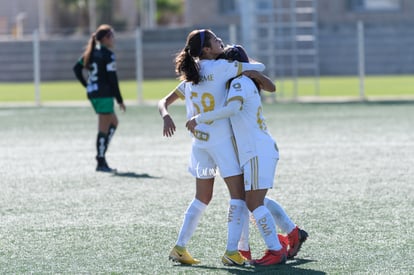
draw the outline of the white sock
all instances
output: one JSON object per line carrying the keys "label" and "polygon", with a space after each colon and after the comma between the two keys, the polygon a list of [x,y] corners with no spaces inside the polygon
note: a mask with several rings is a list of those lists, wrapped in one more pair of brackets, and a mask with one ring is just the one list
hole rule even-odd
{"label": "white sock", "polygon": [[207,205],[198,200],[195,197],[188,207],[185,213],[184,220],[181,228],[179,234],[176,244],[177,245],[183,247],[185,247],[190,239],[194,233],[196,228],[203,213],[207,206]]}
{"label": "white sock", "polygon": [[228,226],[227,247],[227,251],[238,251],[238,243],[240,239],[243,227],[244,221],[244,209],[247,208],[246,204],[244,200],[236,199],[231,199],[229,204],[228,217]]}
{"label": "white sock", "polygon": [[296,226],[293,222],[289,217],[281,205],[276,201],[267,197],[265,197],[264,201],[264,205],[268,208],[272,215],[277,226],[279,226],[282,231],[286,233],[290,233]]}
{"label": "white sock", "polygon": [[258,228],[269,250],[280,250],[282,247],[277,236],[276,227],[275,223],[272,216],[270,212],[264,205],[257,207],[253,212],[253,216],[255,217]]}
{"label": "white sock", "polygon": [[241,250],[246,251],[250,250],[249,243],[249,224],[250,220],[249,217],[249,213],[250,213],[247,207],[247,205],[244,209],[243,214],[243,224],[242,231],[240,239],[238,243],[238,250]]}

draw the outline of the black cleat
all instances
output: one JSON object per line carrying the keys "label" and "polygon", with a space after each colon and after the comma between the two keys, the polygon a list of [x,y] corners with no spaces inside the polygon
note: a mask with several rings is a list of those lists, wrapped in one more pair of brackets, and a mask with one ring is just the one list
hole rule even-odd
{"label": "black cleat", "polygon": [[113,169],[108,166],[98,165],[96,169],[96,171],[105,172],[112,173],[114,173],[118,170],[114,169]]}
{"label": "black cleat", "polygon": [[96,170],[96,171],[112,173],[114,173],[118,170],[110,168],[107,163],[105,158],[99,157],[96,158],[98,163]]}

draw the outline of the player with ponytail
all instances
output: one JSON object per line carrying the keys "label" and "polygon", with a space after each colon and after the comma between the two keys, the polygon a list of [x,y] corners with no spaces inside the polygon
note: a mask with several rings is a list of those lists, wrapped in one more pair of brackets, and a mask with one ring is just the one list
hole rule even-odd
{"label": "player with ponytail", "polygon": [[[106,161],[105,154],[108,148],[110,141],[114,134],[118,125],[118,120],[114,110],[114,97],[122,111],[126,110],[120,90],[117,77],[115,56],[112,50],[114,46],[114,31],[112,27],[108,25],[101,25],[91,36],[81,57],[73,68],[76,77],[82,85],[86,88],[87,96],[98,116],[98,131],[96,143],[96,147],[97,153],[96,157],[97,163],[96,171],[109,172],[114,172],[115,170],[109,167]],[[88,79],[84,78],[84,71],[88,71]]]}

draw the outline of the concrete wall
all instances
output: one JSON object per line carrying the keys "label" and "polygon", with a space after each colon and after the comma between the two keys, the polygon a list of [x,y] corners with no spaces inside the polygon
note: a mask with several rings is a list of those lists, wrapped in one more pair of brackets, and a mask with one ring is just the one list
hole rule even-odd
{"label": "concrete wall", "polygon": [[[366,68],[367,74],[414,74],[414,25],[392,24],[366,24]],[[319,33],[320,75],[356,75],[358,66],[357,57],[356,23],[338,25],[320,26]],[[167,78],[175,78],[173,58],[184,46],[187,35],[193,28],[182,28],[178,29],[165,29],[154,31],[144,31],[143,36],[143,46],[144,78],[148,79]],[[58,39],[41,41],[41,80],[75,80],[72,71],[72,67],[79,57],[87,40],[87,36],[81,39]],[[0,66],[0,82],[33,81],[33,66],[32,41],[15,41],[13,42],[0,42],[0,56],[3,66]],[[119,79],[135,79],[135,40],[133,36],[117,37],[116,53],[118,64]],[[213,27],[214,32],[228,42],[228,27]]]}
{"label": "concrete wall", "polygon": [[[186,37],[193,28],[181,28],[179,29],[159,29],[155,31],[143,31],[143,50],[144,78],[148,79],[161,78],[175,78],[174,65],[174,60],[175,56],[185,45]],[[70,39],[66,38],[40,41],[41,80],[71,80],[75,79],[72,71],[72,67],[79,58],[88,39],[88,36],[81,39],[77,38]],[[0,82],[33,81],[33,45],[32,41],[0,41],[0,59],[2,63],[7,65],[0,66]],[[135,68],[136,60],[135,48],[136,44],[135,37],[131,35],[129,36],[117,36],[115,53],[117,57],[118,75],[120,79],[135,79],[136,72]],[[218,27],[213,30],[226,41],[228,38],[228,28]]]}

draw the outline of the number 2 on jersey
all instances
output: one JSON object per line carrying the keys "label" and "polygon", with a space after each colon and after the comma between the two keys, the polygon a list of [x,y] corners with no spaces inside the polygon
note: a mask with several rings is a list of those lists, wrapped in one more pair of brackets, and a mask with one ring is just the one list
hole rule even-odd
{"label": "number 2 on jersey", "polygon": [[95,62],[91,64],[91,68],[89,70],[88,82],[87,87],[87,92],[90,93],[98,90],[98,66],[96,62]]}
{"label": "number 2 on jersey", "polygon": [[[214,110],[215,104],[214,96],[210,93],[202,93],[201,96],[201,101],[200,101],[202,109],[200,107],[195,101],[198,101],[198,93],[196,92],[191,92],[191,96],[190,98],[193,103],[195,109],[197,113],[196,114],[203,112],[203,113]],[[195,100],[192,99],[195,98]]]}
{"label": "number 2 on jersey", "polygon": [[98,79],[98,75],[97,77],[98,71],[98,67],[96,62],[95,62],[91,64],[91,69],[89,71],[89,83],[92,83],[97,81]]}

